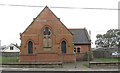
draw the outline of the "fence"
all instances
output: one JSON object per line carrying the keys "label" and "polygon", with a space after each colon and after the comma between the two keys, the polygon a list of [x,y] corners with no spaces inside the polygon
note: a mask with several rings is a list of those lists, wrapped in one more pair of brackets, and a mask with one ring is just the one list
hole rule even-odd
{"label": "fence", "polygon": [[110,55],[112,54],[107,51],[93,51],[94,58],[108,58],[113,57]]}
{"label": "fence", "polygon": [[112,48],[114,49],[102,49],[94,50],[93,53],[94,58],[115,58],[119,56],[113,56],[112,53],[118,50],[116,49]]}
{"label": "fence", "polygon": [[79,61],[88,61],[88,59],[91,60],[93,59],[93,56],[91,52],[87,52],[83,53],[76,53],[76,60]]}
{"label": "fence", "polygon": [[2,57],[18,57],[19,56],[19,52],[2,52]]}

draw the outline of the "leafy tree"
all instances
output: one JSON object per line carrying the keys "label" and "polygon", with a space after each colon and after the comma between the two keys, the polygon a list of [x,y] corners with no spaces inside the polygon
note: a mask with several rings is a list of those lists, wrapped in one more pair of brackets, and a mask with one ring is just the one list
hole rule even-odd
{"label": "leafy tree", "polygon": [[97,38],[95,42],[97,48],[98,47],[119,47],[120,45],[120,29],[112,29],[108,30],[105,34],[101,35],[103,34],[97,34],[96,37]]}

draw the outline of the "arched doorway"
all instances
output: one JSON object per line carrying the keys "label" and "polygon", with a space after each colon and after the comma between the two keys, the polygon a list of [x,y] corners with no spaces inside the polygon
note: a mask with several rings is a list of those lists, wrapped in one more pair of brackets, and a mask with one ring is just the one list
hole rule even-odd
{"label": "arched doorway", "polygon": [[33,52],[33,45],[32,41],[29,41],[28,44],[28,54],[32,54]]}
{"label": "arched doorway", "polygon": [[64,53],[65,55],[66,51],[66,46],[67,48],[66,43],[65,41],[62,41],[61,46],[62,53]]}

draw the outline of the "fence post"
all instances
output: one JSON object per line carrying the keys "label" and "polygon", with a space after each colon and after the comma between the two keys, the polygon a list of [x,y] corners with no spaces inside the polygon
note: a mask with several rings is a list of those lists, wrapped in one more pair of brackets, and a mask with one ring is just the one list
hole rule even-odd
{"label": "fence post", "polygon": [[75,68],[77,68],[76,59],[76,51],[75,54]]}
{"label": "fence post", "polygon": [[90,69],[90,51],[87,52],[88,58],[88,66]]}

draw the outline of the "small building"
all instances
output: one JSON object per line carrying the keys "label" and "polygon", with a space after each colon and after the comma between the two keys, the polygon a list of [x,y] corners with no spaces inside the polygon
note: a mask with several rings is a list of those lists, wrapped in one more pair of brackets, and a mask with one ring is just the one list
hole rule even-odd
{"label": "small building", "polygon": [[73,39],[74,48],[74,52],[76,52],[76,60],[83,60],[83,58],[86,52],[91,51],[91,40],[89,35],[86,29],[87,28],[83,28],[79,29],[68,29],[73,33],[73,37],[74,41]]}
{"label": "small building", "polygon": [[20,34],[21,45],[20,50],[20,60],[19,58],[20,63],[32,63],[49,62],[73,62],[75,61],[75,57],[74,48],[77,49],[77,53],[80,53],[77,55],[77,59],[79,60],[82,59],[83,54],[82,56],[81,54],[87,52],[91,49],[91,42],[88,34],[86,29],[68,29],[60,20],[50,9],[46,6],[36,18],[34,18],[33,22],[26,28],[24,32]]}
{"label": "small building", "polygon": [[4,57],[18,57],[20,52],[20,47],[17,45],[11,43],[11,44],[7,46],[1,50],[3,58]]}
{"label": "small building", "polygon": [[20,52],[19,46],[16,45],[11,43],[12,44],[8,45],[5,49],[4,48],[2,52]]}

